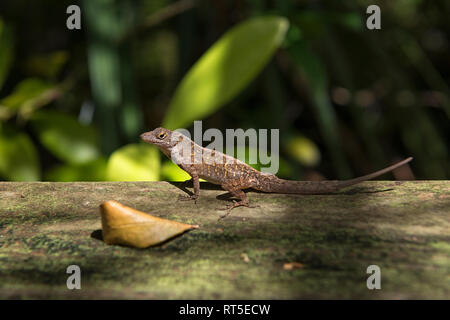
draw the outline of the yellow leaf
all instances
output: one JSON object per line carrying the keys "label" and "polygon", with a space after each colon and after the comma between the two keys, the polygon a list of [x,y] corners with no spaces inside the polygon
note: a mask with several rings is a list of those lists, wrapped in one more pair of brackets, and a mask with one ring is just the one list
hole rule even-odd
{"label": "yellow leaf", "polygon": [[318,164],[320,160],[320,152],[314,142],[303,136],[299,135],[293,138],[292,138],[288,145],[288,151],[290,155],[302,164],[308,166],[314,166]]}
{"label": "yellow leaf", "polygon": [[115,244],[140,248],[144,248],[162,243],[189,230],[198,228],[198,225],[190,225],[156,217],[151,215],[123,205],[116,201],[107,201],[101,204],[100,209],[102,224],[102,233],[103,239],[108,245]]}

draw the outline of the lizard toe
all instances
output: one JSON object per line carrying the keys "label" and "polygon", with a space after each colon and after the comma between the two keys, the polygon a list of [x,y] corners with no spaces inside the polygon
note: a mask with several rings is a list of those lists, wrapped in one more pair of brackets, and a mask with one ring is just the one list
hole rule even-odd
{"label": "lizard toe", "polygon": [[185,201],[194,200],[196,204],[197,198],[198,197],[193,196],[179,195],[178,200],[181,201]]}

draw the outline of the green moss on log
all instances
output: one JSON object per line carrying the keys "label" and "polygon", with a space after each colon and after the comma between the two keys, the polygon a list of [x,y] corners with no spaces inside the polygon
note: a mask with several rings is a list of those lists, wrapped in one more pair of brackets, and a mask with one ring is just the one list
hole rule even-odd
{"label": "green moss on log", "polygon": [[[227,219],[218,220],[226,203],[219,195],[225,192],[204,183],[198,203],[176,201],[183,184],[160,182],[50,183],[0,183],[0,298],[102,298],[165,299],[242,299],[353,298],[384,299],[409,298],[450,299],[450,183],[446,181],[394,182],[367,182],[334,195],[280,195],[249,192],[249,200],[256,208],[236,208]],[[157,216],[190,224],[199,224],[201,228],[190,232],[162,246],[143,250],[107,245],[96,236],[101,227],[98,206],[105,200],[116,200],[126,205]],[[373,263],[381,267],[382,290],[368,290],[366,286],[366,267]],[[80,265],[82,272],[82,290],[68,290],[66,268],[72,264]],[[304,267],[285,271],[283,264],[298,261]]]}

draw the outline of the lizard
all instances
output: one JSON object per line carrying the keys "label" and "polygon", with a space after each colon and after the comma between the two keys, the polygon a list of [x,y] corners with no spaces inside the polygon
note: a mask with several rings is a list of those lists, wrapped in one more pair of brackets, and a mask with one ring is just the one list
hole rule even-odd
{"label": "lizard", "polygon": [[252,189],[268,193],[297,194],[326,194],[335,192],[343,188],[357,184],[364,181],[372,179],[391,171],[410,162],[414,158],[410,157],[397,163],[375,172],[349,180],[328,180],[326,184],[315,181],[298,181],[281,179],[272,174],[259,171],[242,161],[219,151],[202,147],[184,135],[179,132],[159,127],[140,136],[143,141],[156,146],[171,160],[190,175],[193,183],[194,193],[190,196],[183,197],[184,199],[197,201],[200,191],[199,177],[214,184],[222,185],[221,187],[239,200],[226,207],[226,213],[220,217],[224,218],[235,208],[241,206],[250,207],[247,195],[243,190]]}

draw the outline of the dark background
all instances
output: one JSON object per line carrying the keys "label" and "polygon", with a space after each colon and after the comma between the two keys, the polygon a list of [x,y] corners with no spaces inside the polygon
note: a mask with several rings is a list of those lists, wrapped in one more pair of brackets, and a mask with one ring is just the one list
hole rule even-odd
{"label": "dark background", "polygon": [[[450,175],[448,154],[450,102],[449,97],[449,28],[450,2],[444,0],[350,1],[273,1],[241,0],[192,1],[144,0],[136,1],[102,0],[78,1],[34,0],[3,0],[0,4],[0,179],[5,180],[43,180],[64,181],[87,180],[181,180],[186,178],[156,151],[139,143],[139,134],[162,125],[177,86],[196,61],[226,32],[239,23],[255,17],[274,15],[287,17],[290,27],[279,49],[250,82],[233,98],[202,118],[204,128],[280,128],[280,177],[292,179],[343,179],[367,173],[409,156],[415,157],[409,168],[396,172],[395,179],[448,179]],[[81,6],[82,30],[66,29],[66,8],[73,3]],[[381,30],[368,30],[366,9],[372,3],[381,7]],[[194,110],[196,106],[185,105],[186,110]]]}

